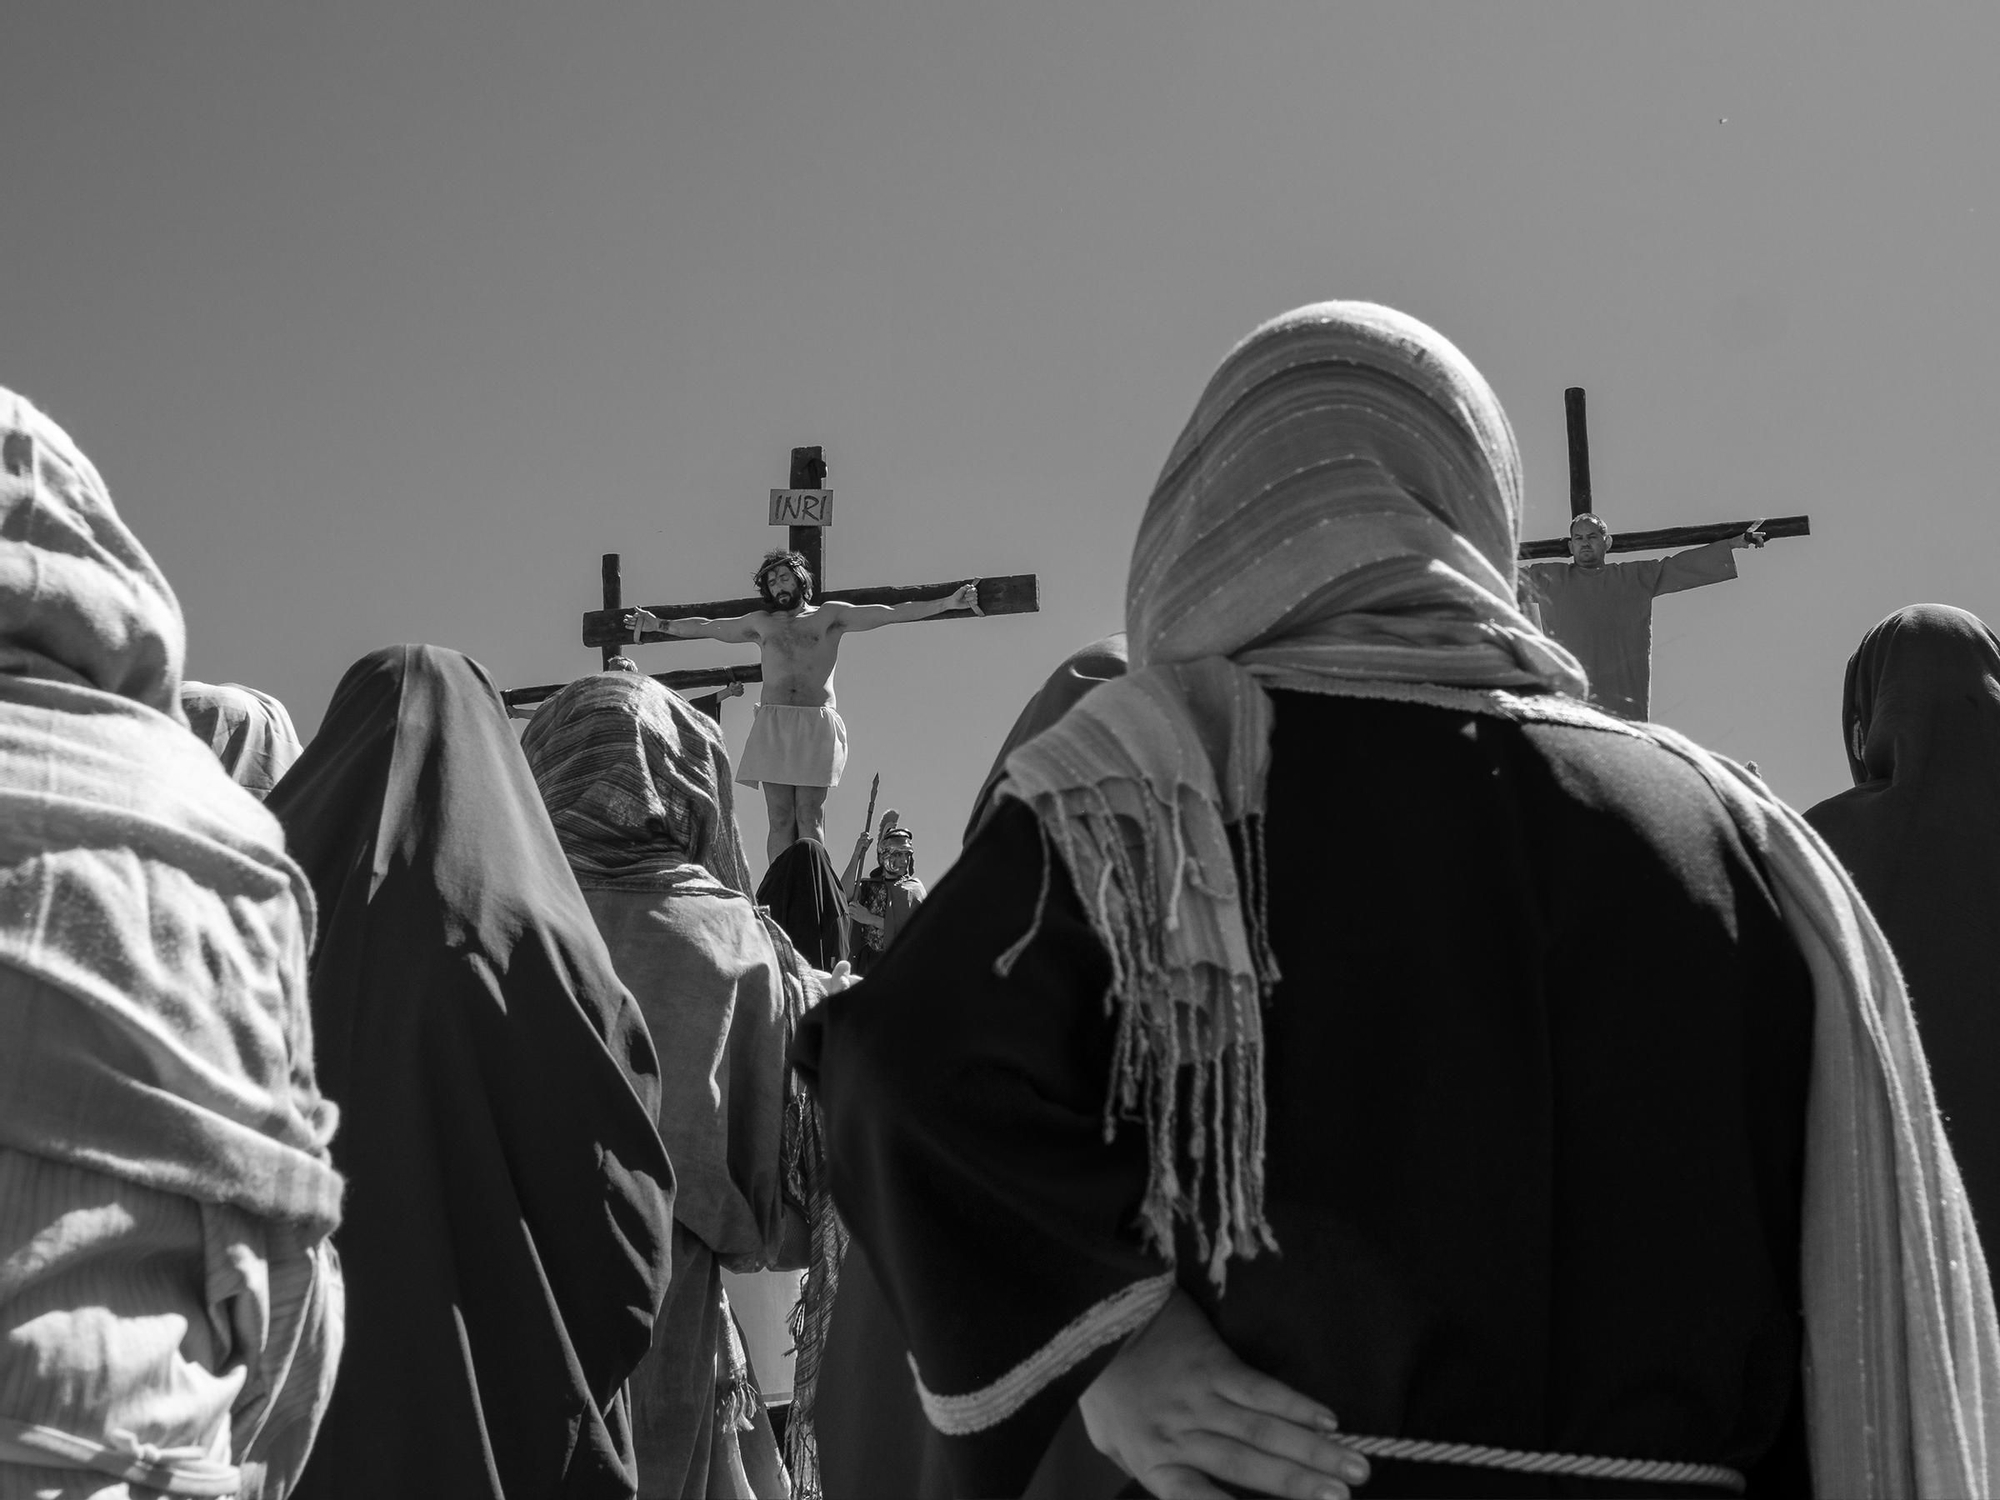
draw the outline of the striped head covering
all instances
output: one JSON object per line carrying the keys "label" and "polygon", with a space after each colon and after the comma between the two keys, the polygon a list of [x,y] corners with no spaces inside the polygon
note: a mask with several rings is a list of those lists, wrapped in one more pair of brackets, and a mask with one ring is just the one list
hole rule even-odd
{"label": "striped head covering", "polygon": [[568,685],[538,709],[523,735],[522,746],[572,869],[581,878],[624,883],[650,881],[690,863],[702,866],[718,883],[746,896],[753,888],[734,815],[730,765],[724,740],[713,722],[672,691],[642,674],[612,671],[585,677]]}
{"label": "striped head covering", "polygon": [[[1497,398],[1463,353],[1420,321],[1373,303],[1329,302],[1302,308],[1259,327],[1222,361],[1168,458],[1139,527],[1126,594],[1131,673],[1090,692],[1061,722],[1010,756],[1002,792],[1029,802],[1068,865],[1112,960],[1119,1029],[1108,1108],[1144,1117],[1152,1164],[1141,1219],[1146,1240],[1171,1258],[1176,1219],[1187,1219],[1218,1286],[1229,1257],[1275,1247],[1263,1210],[1262,997],[1278,977],[1262,931],[1260,827],[1273,714],[1267,687],[1413,697],[1441,687],[1582,696],[1585,678],[1576,661],[1516,609],[1514,579],[1523,484],[1517,446]],[[1245,840],[1250,890],[1239,887],[1231,831]]]}

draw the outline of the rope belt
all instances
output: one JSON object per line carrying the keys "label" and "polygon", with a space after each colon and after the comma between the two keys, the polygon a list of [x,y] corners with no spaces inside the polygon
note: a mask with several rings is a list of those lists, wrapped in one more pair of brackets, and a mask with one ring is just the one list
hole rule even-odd
{"label": "rope belt", "polygon": [[1489,1446],[1337,1433],[1330,1440],[1366,1456],[1438,1464],[1452,1464],[1524,1472],[1726,1488],[1739,1496],[1748,1488],[1744,1475],[1723,1465],[1521,1451]]}
{"label": "rope belt", "polygon": [[129,1431],[112,1431],[100,1442],[46,1426],[0,1417],[0,1464],[26,1465],[90,1471],[144,1486],[172,1496],[201,1497],[235,1497],[242,1484],[238,1468],[209,1458],[205,1450],[192,1447],[162,1448],[139,1442]]}

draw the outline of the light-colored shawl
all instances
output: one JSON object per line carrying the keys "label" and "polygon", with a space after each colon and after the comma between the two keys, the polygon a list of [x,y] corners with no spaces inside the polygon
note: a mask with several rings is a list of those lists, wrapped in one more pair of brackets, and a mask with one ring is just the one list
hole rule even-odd
{"label": "light-colored shawl", "polygon": [[0,389],[0,1144],[327,1234],[338,1221],[341,1185],[327,1153],[338,1112],[315,1086],[305,966],[314,916],[311,893],[274,820],[187,730],[178,699],[185,626],[171,588],[115,510],[100,477],[64,432],[22,397]]}
{"label": "light-colored shawl", "polygon": [[286,707],[280,700],[256,689],[233,683],[211,684],[187,680],[180,687],[180,703],[195,736],[209,746],[231,778],[262,801],[302,753],[302,745]]}
{"label": "light-colored shawl", "polygon": [[1900,976],[1865,907],[1811,830],[1757,781],[1664,729],[1620,724],[1582,705],[1583,672],[1514,607],[1521,484],[1517,447],[1496,397],[1462,353],[1425,324],[1375,304],[1325,302],[1273,319],[1236,346],[1210,381],[1154,489],[1135,545],[1126,605],[1133,672],[1092,691],[1054,728],[1014,753],[1000,794],[1027,801],[1065,863],[1111,961],[1118,1034],[1105,1122],[1137,1114],[1148,1132],[1152,1164],[1140,1218],[1143,1237],[1171,1260],[1176,1221],[1189,1223],[1218,1286],[1230,1257],[1274,1247],[1263,1204],[1262,999],[1278,976],[1264,937],[1261,836],[1274,688],[1401,699],[1643,735],[1687,758],[1708,778],[1766,864],[1788,923],[1813,969],[1816,1007],[1803,1220],[1808,1414],[1817,1489],[1835,1496],[1992,1493],[2000,1428],[2000,1348],[1986,1268],[1936,1111]]}
{"label": "light-colored shawl", "polygon": [[636,672],[609,671],[577,680],[545,702],[530,721],[521,741],[567,858],[576,873],[624,881],[664,873],[691,861],[732,891],[747,895],[754,889],[735,820],[727,748],[715,723],[666,687]]}

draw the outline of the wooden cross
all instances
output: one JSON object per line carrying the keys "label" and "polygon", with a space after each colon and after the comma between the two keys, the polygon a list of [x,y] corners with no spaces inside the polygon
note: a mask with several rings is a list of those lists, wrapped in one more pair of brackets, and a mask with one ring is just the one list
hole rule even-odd
{"label": "wooden cross", "polygon": [[[981,616],[1039,611],[1039,584],[1036,574],[951,580],[934,584],[873,586],[839,591],[842,603],[890,605],[948,595],[965,583],[976,582]],[[583,615],[583,644],[601,649],[605,667],[634,643],[625,622],[620,555],[604,554],[602,561],[602,608]],[[816,600],[834,597],[826,582],[824,532],[829,523],[830,495],[826,507],[793,505],[788,512],[810,523],[789,525],[789,547],[805,556],[814,575]],[[650,674],[657,680],[678,692],[762,682],[761,664],[755,663]],[[731,617],[766,608],[763,599],[757,596],[647,607],[661,621],[692,617]],[[789,494],[824,493],[826,469],[822,448],[815,446],[792,449]],[[510,709],[525,710],[553,695],[564,683],[508,690],[502,695]],[[720,692],[692,700],[712,716],[719,715]],[[952,610],[931,619],[976,618],[972,610]],[[658,631],[641,636],[641,643],[680,639]],[[773,515],[779,512],[778,492],[773,492]]]}
{"label": "wooden cross", "polygon": [[[1564,390],[1568,438],[1571,517],[1593,512],[1584,388],[1571,387]],[[1720,523],[1706,523],[1632,532],[1614,530],[1610,552],[1647,551],[1710,543],[1744,533],[1750,520]],[[1809,516],[1799,515],[1765,519],[1759,529],[1768,540],[1810,535]],[[1520,543],[1518,556],[1523,561],[1569,557],[1568,536]]]}

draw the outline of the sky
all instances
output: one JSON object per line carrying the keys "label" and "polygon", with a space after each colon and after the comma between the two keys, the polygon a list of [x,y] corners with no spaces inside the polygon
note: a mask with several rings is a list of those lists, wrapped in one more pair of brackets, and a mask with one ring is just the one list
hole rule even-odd
{"label": "sky", "polygon": [[[273,691],[310,735],[346,665],[381,644],[427,640],[469,652],[504,686],[560,681],[595,668],[578,635],[606,551],[622,554],[628,603],[745,595],[792,445],[824,445],[837,512],[826,542],[830,588],[1036,572],[1040,614],[902,626],[848,640],[835,683],[852,750],[827,826],[837,862],[860,830],[870,775],[915,831],[922,876],[953,858],[971,796],[1024,700],[1069,650],[1120,626],[1129,545],[1157,471],[1216,361],[1252,326],[1295,305],[1337,296],[1390,302],[1443,330],[1491,379],[1523,440],[1529,536],[1559,535],[1568,515],[1562,388],[1588,388],[1596,502],[1615,530],[1808,512],[1814,535],[1741,555],[1741,579],[1657,603],[1653,714],[1717,750],[1757,761],[1778,793],[1802,807],[1847,784],[1837,725],[1843,663],[1867,627],[1901,604],[1936,600],[2000,619],[2000,517],[1988,439],[2000,430],[2000,89],[1992,88],[2000,6],[1802,4],[872,3],[164,5],[12,0],[0,124],[9,143],[0,266],[0,382],[30,393],[79,440],[184,604],[191,676]],[[749,648],[702,642],[638,647],[646,671],[749,659]],[[765,816],[751,793],[739,819],[759,869]],[[751,722],[743,697],[723,708],[733,751]]]}

